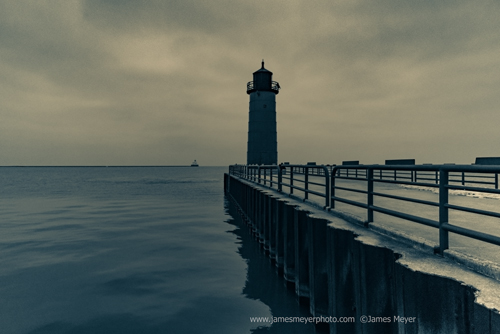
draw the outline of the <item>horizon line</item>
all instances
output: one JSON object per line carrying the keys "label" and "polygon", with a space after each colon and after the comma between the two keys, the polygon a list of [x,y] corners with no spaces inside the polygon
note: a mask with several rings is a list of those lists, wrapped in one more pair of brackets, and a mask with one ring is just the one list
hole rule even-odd
{"label": "horizon line", "polygon": [[[0,165],[0,167],[98,167],[151,167],[196,167],[198,166],[184,165]],[[222,167],[226,165],[223,165],[219,166],[213,165],[207,165],[198,167]]]}

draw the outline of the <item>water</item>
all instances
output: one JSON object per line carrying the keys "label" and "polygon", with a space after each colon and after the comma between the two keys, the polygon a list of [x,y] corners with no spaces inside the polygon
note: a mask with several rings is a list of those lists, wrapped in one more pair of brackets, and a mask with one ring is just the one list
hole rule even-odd
{"label": "water", "polygon": [[0,324],[2,333],[287,333],[315,333],[311,325],[251,323],[250,317],[292,316],[309,316],[307,310],[296,302],[294,293],[285,288],[284,283],[252,238],[231,205],[223,196],[223,173],[227,167],[178,168],[170,167],[4,167],[0,169]]}

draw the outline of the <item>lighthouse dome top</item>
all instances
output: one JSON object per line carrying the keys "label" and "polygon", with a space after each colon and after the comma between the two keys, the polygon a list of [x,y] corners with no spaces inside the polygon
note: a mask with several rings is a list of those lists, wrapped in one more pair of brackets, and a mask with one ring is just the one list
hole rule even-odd
{"label": "lighthouse dome top", "polygon": [[254,74],[259,73],[270,73],[270,75],[274,74],[270,71],[264,68],[264,61],[262,61],[262,65],[260,69],[254,72]]}
{"label": "lighthouse dome top", "polygon": [[261,68],[253,73],[253,81],[247,82],[247,94],[251,94],[252,92],[259,91],[269,91],[278,94],[280,87],[278,82],[272,81],[272,77],[273,73],[270,71],[264,68],[264,62],[263,60]]}

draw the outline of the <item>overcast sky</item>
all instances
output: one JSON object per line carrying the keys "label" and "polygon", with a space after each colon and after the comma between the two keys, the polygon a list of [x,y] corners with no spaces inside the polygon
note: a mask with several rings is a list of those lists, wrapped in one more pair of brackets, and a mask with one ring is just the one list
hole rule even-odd
{"label": "overcast sky", "polygon": [[473,163],[476,156],[500,156],[500,1],[352,0],[326,1],[304,0],[149,0],[60,0],[38,1],[6,0],[0,2],[0,165],[186,165],[197,159],[200,165],[224,165],[246,162],[249,97],[246,93],[246,85],[263,60],[282,88],[277,97],[278,138],[278,161],[340,163],[344,160],[359,160],[363,163],[383,163],[385,159],[414,158],[420,163]]}

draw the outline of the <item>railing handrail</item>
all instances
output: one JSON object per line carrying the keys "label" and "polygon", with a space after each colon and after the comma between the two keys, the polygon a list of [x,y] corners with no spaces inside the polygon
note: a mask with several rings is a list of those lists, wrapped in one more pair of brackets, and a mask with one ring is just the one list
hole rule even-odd
{"label": "railing handrail", "polygon": [[451,172],[465,172],[488,173],[500,173],[500,165],[378,165],[339,165],[333,166],[333,170],[344,169],[368,169],[368,168],[380,170],[394,170],[417,171],[434,171],[445,170]]}
{"label": "railing handrail", "polygon": [[[479,165],[341,165],[333,167],[331,175],[332,189],[331,209],[335,207],[335,200],[353,205],[367,208],[367,225],[373,222],[373,213],[378,212],[430,226],[437,227],[439,231],[439,245],[436,250],[441,254],[449,247],[449,231],[471,238],[494,244],[500,245],[500,238],[494,235],[480,232],[449,224],[449,210],[459,210],[498,218],[499,214],[495,212],[453,205],[449,205],[449,189],[472,189],[489,193],[498,193],[498,173],[500,173],[500,166],[491,165],[487,166]],[[398,184],[410,184],[418,186],[431,186],[430,184],[413,181],[413,172],[431,171],[436,173],[435,181],[438,188],[439,203],[424,203],[420,200],[393,196],[391,198],[427,205],[435,205],[439,207],[439,220],[433,220],[405,214],[400,212],[379,207],[373,205],[373,196],[381,196],[373,190],[374,182],[389,182]],[[367,182],[367,203],[348,200],[335,196],[335,182],[337,171],[344,169],[366,170],[365,179],[357,177],[356,180]],[[450,180],[449,175],[454,172],[468,173],[495,173],[495,183],[471,181],[469,183],[494,184],[496,189],[471,187],[466,186],[462,176],[462,186],[452,186],[449,182],[461,182],[457,180]],[[381,175],[377,179],[374,175],[374,170],[381,171],[395,171],[394,180],[383,179]],[[397,171],[412,171],[412,181],[397,181]],[[340,177],[344,179],[351,179],[348,177]],[[343,186],[341,190],[347,190]]]}

